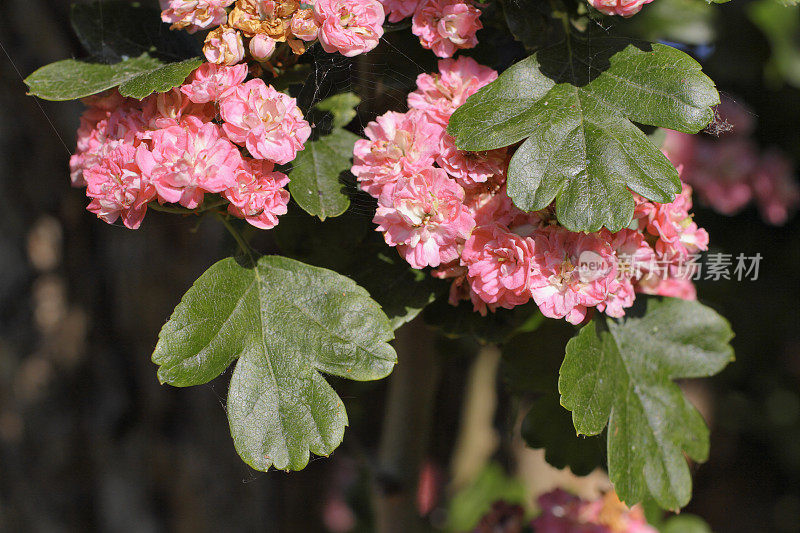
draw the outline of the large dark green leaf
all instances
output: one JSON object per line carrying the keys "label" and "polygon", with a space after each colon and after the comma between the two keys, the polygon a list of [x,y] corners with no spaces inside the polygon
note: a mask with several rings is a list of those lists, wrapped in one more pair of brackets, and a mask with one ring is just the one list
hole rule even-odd
{"label": "large dark green leaf", "polygon": [[587,325],[567,344],[566,355],[560,371],[559,386],[562,405],[571,411],[574,425],[579,434],[596,435],[608,425],[607,449],[609,475],[621,499],[631,506],[651,495],[663,508],[676,510],[687,504],[691,494],[691,476],[683,453],[695,461],[706,461],[708,453],[708,429],[700,415],[671,380],[710,376],[722,370],[734,357],[729,342],[733,335],[727,322],[712,310],[696,302],[673,299],[650,299],[645,314],[618,320],[600,319]]}
{"label": "large dark green leaf", "polygon": [[164,92],[183,83],[187,76],[203,62],[199,59],[190,59],[175,63],[164,63],[146,54],[114,64],[92,63],[71,59],[59,61],[45,66],[32,73],[24,82],[30,87],[30,94],[47,100],[60,101],[72,100],[92,95],[117,86],[123,96],[141,99],[155,92]]}
{"label": "large dark green leaf", "polygon": [[389,321],[367,292],[349,279],[332,271],[276,256],[261,257],[255,266],[244,266],[231,258],[217,262],[199,278],[185,295],[160,333],[152,361],[159,365],[158,375],[160,382],[180,386],[203,384],[216,377],[237,359],[228,394],[228,416],[235,447],[245,462],[256,469],[265,471],[271,466],[281,469],[302,469],[308,462],[310,453],[327,456],[341,443],[347,418],[343,403],[320,373],[324,373],[355,380],[381,379],[391,372],[396,361],[396,354],[388,342],[394,337]]}
{"label": "large dark green leaf", "polygon": [[668,203],[681,188],[677,171],[633,122],[688,132],[698,132],[713,119],[712,106],[719,103],[719,97],[712,81],[702,73],[699,64],[683,52],[667,46],[606,37],[594,38],[572,36],[567,42],[542,50],[509,68],[495,81],[474,94],[452,116],[448,129],[462,150],[486,150],[509,146],[525,139],[512,158],[508,173],[508,192],[518,207],[529,211],[542,209],[555,200],[558,220],[572,231],[596,231],[604,226],[615,231],[627,226],[632,219],[633,205],[631,190],[655,201]]}
{"label": "large dark green leaf", "polygon": [[71,21],[73,29],[84,47],[94,58],[106,63],[117,62],[146,53],[166,61],[176,61],[200,55],[199,41],[183,31],[171,31],[168,24],[162,23],[159,10],[125,1],[103,0],[90,2],[73,4],[71,11]]}
{"label": "large dark green leaf", "polygon": [[351,168],[354,143],[360,138],[356,135],[343,129],[335,129],[330,133],[314,140],[307,142],[303,151],[299,152],[292,165],[289,188],[293,198],[306,212],[322,219],[338,216],[345,212],[351,203],[346,182],[341,179]]}

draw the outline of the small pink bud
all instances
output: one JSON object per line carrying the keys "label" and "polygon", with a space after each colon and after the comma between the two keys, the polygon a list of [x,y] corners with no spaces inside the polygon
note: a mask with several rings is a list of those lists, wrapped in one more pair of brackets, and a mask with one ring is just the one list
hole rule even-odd
{"label": "small pink bud", "polygon": [[260,62],[265,62],[271,57],[275,50],[276,45],[276,41],[272,38],[265,34],[257,34],[249,41],[249,50],[252,57]]}

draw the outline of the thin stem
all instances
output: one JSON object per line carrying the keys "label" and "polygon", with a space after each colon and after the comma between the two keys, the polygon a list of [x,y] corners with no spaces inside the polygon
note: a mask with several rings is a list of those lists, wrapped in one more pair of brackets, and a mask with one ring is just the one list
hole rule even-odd
{"label": "thin stem", "polygon": [[231,223],[227,215],[224,215],[217,213],[218,218],[237,243],[242,252],[246,254],[255,265],[255,259],[252,249],[247,241],[239,231]]}
{"label": "thin stem", "polygon": [[149,203],[148,208],[158,211],[173,214],[198,215],[204,212],[226,204],[227,200],[221,198],[216,201],[206,204],[202,204],[195,209],[189,209],[184,207],[167,205],[162,205],[155,201]]}

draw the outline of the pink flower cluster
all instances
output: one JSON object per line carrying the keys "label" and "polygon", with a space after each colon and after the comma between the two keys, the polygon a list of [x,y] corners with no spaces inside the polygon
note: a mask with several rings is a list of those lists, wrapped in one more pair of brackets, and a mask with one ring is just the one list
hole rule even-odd
{"label": "pink flower cluster", "polygon": [[654,0],[587,0],[589,4],[599,11],[607,15],[618,15],[627,18],[636,14],[641,10],[643,6]]}
{"label": "pink flower cluster", "polygon": [[121,218],[124,225],[132,229],[139,228],[150,201],[179,204],[188,209],[195,209],[203,203],[206,194],[219,194],[228,204],[229,213],[265,230],[276,225],[278,216],[286,212],[290,193],[283,188],[289,181],[287,176],[274,170],[274,165],[292,161],[312,132],[292,98],[276,91],[259,79],[246,81],[247,65],[224,67],[206,62],[198,68],[183,85],[161,94],[154,94],[141,101],[124,98],[114,91],[86,99],[88,108],[81,119],[76,152],[69,161],[74,186],[86,186],[86,194],[92,199],[87,209],[110,224]]}
{"label": "pink flower cluster", "polygon": [[783,153],[774,148],[761,152],[755,142],[750,136],[755,128],[755,120],[747,109],[726,98],[718,108],[718,122],[724,124],[718,137],[699,137],[669,130],[662,149],[672,162],[683,167],[682,178],[695,189],[702,203],[725,215],[733,215],[741,211],[752,202],[756,203],[765,221],[774,225],[783,225],[800,204],[800,187],[795,179],[791,163]]}
{"label": "pink flower cluster", "polygon": [[438,57],[449,58],[459,49],[474,48],[477,43],[476,32],[483,27],[480,19],[481,11],[469,0],[381,0],[385,8],[389,22],[398,22],[408,17],[412,17],[412,32],[419,37],[422,46],[433,51]]}
{"label": "pink flower cluster", "polygon": [[224,23],[227,17],[226,8],[236,0],[160,0],[160,6],[162,10],[162,21],[172,24],[172,29],[184,29],[191,33]]}
{"label": "pink flower cluster", "polygon": [[545,316],[581,323],[593,307],[613,317],[623,316],[626,308],[632,305],[637,292],[694,299],[694,287],[689,280],[693,257],[708,246],[708,235],[693,222],[691,214],[691,188],[686,186],[671,204],[657,204],[635,195],[635,228],[612,233],[606,230],[593,234],[571,232],[557,224],[552,207],[530,214],[515,208],[504,187],[510,154],[508,149],[469,153],[458,149],[446,131],[450,116],[469,96],[498,77],[496,72],[467,57],[439,60],[439,73],[419,75],[416,90],[408,96],[408,113],[387,112],[365,127],[366,138],[355,142],[353,171],[362,189],[379,200],[374,220],[385,239],[415,268],[434,267],[433,276],[452,280],[451,304],[468,298],[479,313],[522,305],[533,299]]}
{"label": "pink flower cluster", "polygon": [[657,533],[656,529],[648,524],[641,508],[637,506],[631,509],[622,504],[613,491],[596,500],[583,500],[559,489],[538,497],[538,503],[542,513],[531,523],[536,533]]}

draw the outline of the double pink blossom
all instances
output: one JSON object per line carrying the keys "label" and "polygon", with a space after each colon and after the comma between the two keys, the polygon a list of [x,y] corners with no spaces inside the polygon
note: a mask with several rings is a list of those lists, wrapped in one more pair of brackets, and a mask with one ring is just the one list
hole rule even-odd
{"label": "double pink blossom", "polygon": [[269,229],[278,224],[278,216],[286,213],[290,196],[288,191],[283,188],[290,180],[284,173],[274,171],[274,164],[267,161],[245,159],[235,173],[235,184],[223,192],[223,196],[230,201],[228,209],[231,214],[244,219],[254,226],[263,229]]}
{"label": "double pink blossom", "polygon": [[503,176],[507,169],[509,159],[506,148],[488,151],[474,152],[460,150],[456,147],[454,139],[448,134],[444,133],[441,138],[439,153],[436,161],[439,166],[444,169],[465,188],[473,186],[478,183],[483,183],[495,176]]}
{"label": "double pink blossom", "polygon": [[417,9],[422,0],[380,0],[384,7],[387,17],[388,22],[395,23],[412,16]]}
{"label": "double pink blossom", "polygon": [[225,8],[233,4],[235,0],[159,0],[162,11],[161,17],[163,22],[171,23],[173,29],[184,29],[191,33],[224,23],[227,18],[227,13]]}
{"label": "double pink blossom", "polygon": [[230,89],[220,98],[220,113],[224,122],[222,127],[229,139],[238,144],[246,146],[251,155],[258,159],[265,159],[278,164],[284,164],[293,160],[310,135],[311,129],[298,107],[294,98],[279,92],[259,79],[254,79]]}
{"label": "double pink blossom", "polygon": [[574,233],[555,225],[535,231],[533,235],[535,241],[534,272],[531,281],[531,293],[543,315],[553,318],[565,318],[569,323],[578,324],[586,318],[588,308],[596,306],[604,301],[608,294],[608,284],[616,275],[616,261],[611,246],[596,234]]}
{"label": "double pink blossom", "polygon": [[530,283],[533,272],[534,240],[530,238],[522,237],[497,224],[492,224],[476,228],[466,242],[461,257],[462,263],[467,266],[470,286],[476,295],[484,302],[498,307],[511,308],[525,303],[531,298]]}
{"label": "double pink blossom", "polygon": [[467,98],[484,86],[495,80],[498,75],[496,71],[488,67],[479,64],[472,58],[462,56],[455,59],[445,59],[438,62],[438,73],[430,74],[420,74],[417,78],[417,89],[408,95],[408,104],[410,108],[423,110],[428,113],[432,119],[446,126],[452,113],[465,102]]}
{"label": "double pink blossom", "polygon": [[224,92],[243,83],[248,73],[247,64],[241,64],[230,67],[222,66],[206,62],[196,69],[184,85],[179,89],[192,103],[203,104],[217,101]]}
{"label": "double pink blossom", "polygon": [[648,524],[640,505],[630,509],[621,502],[613,491],[596,500],[583,500],[561,489],[541,495],[537,502],[542,512],[531,524],[537,533],[657,533],[657,530]]}
{"label": "double pink blossom", "polygon": [[213,123],[205,123],[194,117],[189,117],[182,125],[169,127],[155,131],[152,135],[152,148],[148,149],[145,145],[140,145],[136,152],[136,163],[155,188],[161,202],[179,203],[185,207],[192,209],[196,207],[203,201],[204,193],[220,193],[233,186],[236,181],[235,172],[242,164],[242,158],[239,151],[223,134],[219,127]]}
{"label": "double pink blossom", "polygon": [[673,202],[666,204],[650,202],[635,196],[636,204],[634,215],[639,221],[639,228],[656,237],[655,249],[658,254],[669,260],[683,260],[700,251],[707,250],[709,239],[707,232],[695,223],[692,216],[689,212],[692,206],[691,196],[692,188],[684,183],[682,192],[678,194]]}
{"label": "double pink blossom", "polygon": [[314,17],[319,29],[319,40],[324,50],[329,53],[338,52],[345,56],[350,57],[367,52],[375,48],[383,34],[383,25],[385,16],[382,4],[377,0],[317,0],[314,4]]}
{"label": "double pink blossom", "polygon": [[458,259],[460,249],[474,226],[474,220],[463,207],[464,191],[457,183],[447,177],[442,169],[430,168],[406,177],[401,177],[395,183],[384,188],[378,202],[378,207],[373,222],[377,224],[377,230],[383,232],[387,244],[398,247],[399,252],[413,268],[435,267]]}
{"label": "double pink blossom", "polygon": [[423,112],[413,110],[407,113],[388,112],[367,125],[364,131],[368,139],[357,140],[354,147],[354,163],[352,171],[359,181],[362,190],[377,198],[386,185],[392,183],[405,174],[417,172],[432,166],[436,157],[439,140],[443,131],[441,125],[435,123]]}
{"label": "double pink blossom", "polygon": [[625,17],[630,17],[638,13],[644,5],[654,0],[587,0],[594,8],[607,15],[617,15]]}
{"label": "double pink blossom", "polygon": [[480,19],[481,11],[470,4],[461,0],[424,0],[416,10],[412,19],[412,32],[419,37],[423,47],[430,49],[439,57],[449,58],[459,49],[476,47],[477,42],[476,32],[483,27]]}
{"label": "double pink blossom", "polygon": [[156,197],[156,192],[152,185],[143,176],[134,159],[136,149],[130,144],[120,144],[103,156],[97,164],[86,169],[84,173],[87,184],[86,195],[93,200],[86,208],[110,224],[121,218],[125,226],[131,229],[138,229],[147,210],[147,203]]}

